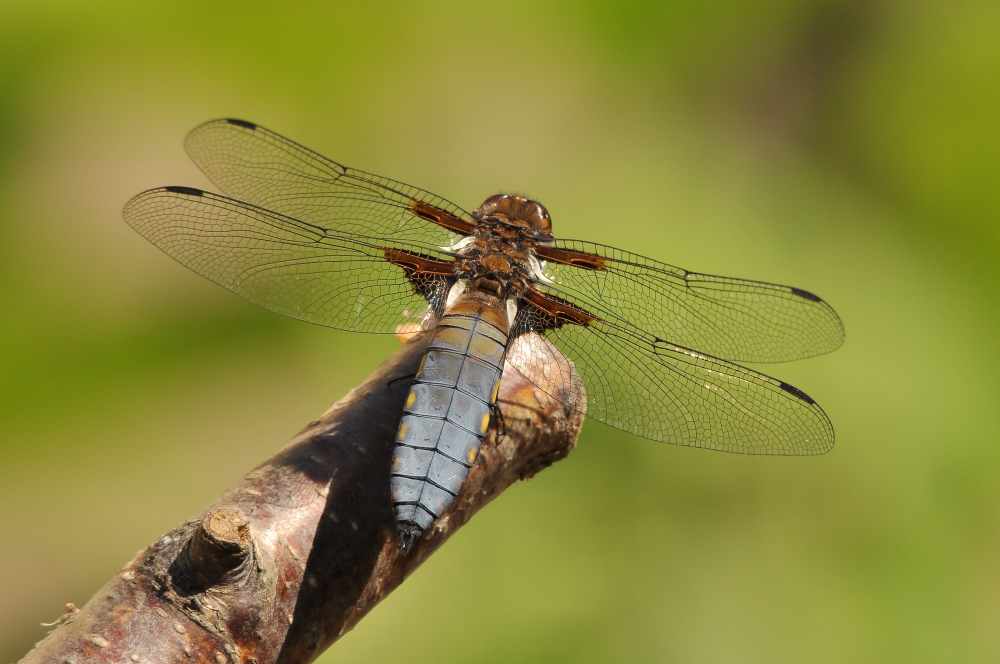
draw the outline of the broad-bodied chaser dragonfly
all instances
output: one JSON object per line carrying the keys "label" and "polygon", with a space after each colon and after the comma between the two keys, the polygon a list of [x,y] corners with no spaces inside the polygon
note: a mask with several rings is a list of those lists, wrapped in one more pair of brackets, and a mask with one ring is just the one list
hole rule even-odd
{"label": "broad-bodied chaser dragonfly", "polygon": [[[549,212],[539,203],[518,195],[494,194],[471,213],[424,190],[336,163],[255,124],[231,119],[208,122],[189,133],[185,147],[196,164],[228,197],[180,185],[154,189],[135,196],[123,209],[126,222],[178,262],[255,303],[288,316],[344,330],[373,333],[396,333],[405,316],[420,312],[422,329],[434,330],[398,426],[390,483],[401,548],[405,549],[449,507],[472,468],[491,419],[505,362],[537,385],[552,385],[551,373],[577,371],[587,396],[571,406],[606,424],[651,440],[746,454],[808,455],[826,453],[834,443],[833,427],[821,408],[800,389],[732,362],[780,362],[829,352],[843,344],[843,325],[832,308],[818,296],[799,288],[691,272],[612,247],[553,237]],[[528,334],[528,351],[507,354],[508,345]]]}

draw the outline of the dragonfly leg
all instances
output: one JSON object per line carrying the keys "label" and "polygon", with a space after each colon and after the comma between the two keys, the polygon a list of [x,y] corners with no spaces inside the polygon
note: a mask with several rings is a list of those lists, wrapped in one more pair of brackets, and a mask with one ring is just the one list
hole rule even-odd
{"label": "dragonfly leg", "polygon": [[502,411],[497,403],[490,404],[491,413],[499,423],[499,428],[497,434],[497,442],[499,442],[507,435],[505,421]]}
{"label": "dragonfly leg", "polygon": [[386,384],[387,387],[391,387],[397,382],[403,380],[407,380],[407,379],[411,380],[415,378],[417,374],[406,374],[408,375],[399,376],[389,380]]}

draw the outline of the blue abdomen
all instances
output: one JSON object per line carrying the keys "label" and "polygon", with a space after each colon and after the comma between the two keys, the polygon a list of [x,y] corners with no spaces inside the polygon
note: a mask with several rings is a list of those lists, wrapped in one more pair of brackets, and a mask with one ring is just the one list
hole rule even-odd
{"label": "blue abdomen", "polygon": [[455,312],[445,314],[437,325],[408,397],[397,435],[391,474],[392,498],[400,536],[400,546],[404,548],[446,510],[463,485],[477,457],[483,437],[489,427],[491,408],[495,403],[507,341],[507,331],[498,326],[504,324],[506,316],[483,310],[484,303],[476,307],[454,306]]}

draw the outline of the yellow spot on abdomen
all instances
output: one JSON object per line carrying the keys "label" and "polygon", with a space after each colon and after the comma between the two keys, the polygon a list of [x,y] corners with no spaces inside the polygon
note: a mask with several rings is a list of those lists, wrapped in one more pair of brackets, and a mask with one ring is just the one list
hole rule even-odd
{"label": "yellow spot on abdomen", "polygon": [[471,448],[468,454],[468,463],[471,464],[473,463],[476,457],[478,450],[477,448]]}
{"label": "yellow spot on abdomen", "polygon": [[497,398],[498,394],[500,381],[498,380],[492,391],[491,396],[491,403],[496,403]]}
{"label": "yellow spot on abdomen", "polygon": [[407,429],[407,425],[404,421],[398,429],[397,440],[404,441],[406,437]]}
{"label": "yellow spot on abdomen", "polygon": [[411,390],[407,398],[405,406],[407,408],[411,408],[414,403],[416,398],[416,394],[414,390]]}
{"label": "yellow spot on abdomen", "polygon": [[480,425],[481,433],[485,433],[488,429],[490,418],[490,414],[486,413],[483,417]]}

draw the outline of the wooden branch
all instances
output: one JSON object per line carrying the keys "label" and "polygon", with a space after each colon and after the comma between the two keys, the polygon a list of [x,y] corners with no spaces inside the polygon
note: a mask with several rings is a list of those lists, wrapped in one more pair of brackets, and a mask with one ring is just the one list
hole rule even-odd
{"label": "wooden branch", "polygon": [[394,440],[405,397],[429,338],[426,334],[411,340],[366,380],[199,515],[178,526],[136,556],[81,609],[66,614],[59,625],[21,661],[25,663],[78,664],[105,662],[207,662],[211,664],[299,664],[311,661],[353,626],[475,513],[513,483],[526,478],[569,454],[575,444],[583,416],[546,395],[553,394],[570,404],[583,393],[578,377],[572,385],[547,385],[544,392],[508,366],[502,380],[499,399],[506,432],[498,437],[495,423],[464,486],[449,510],[405,553],[397,549],[389,479]]}

